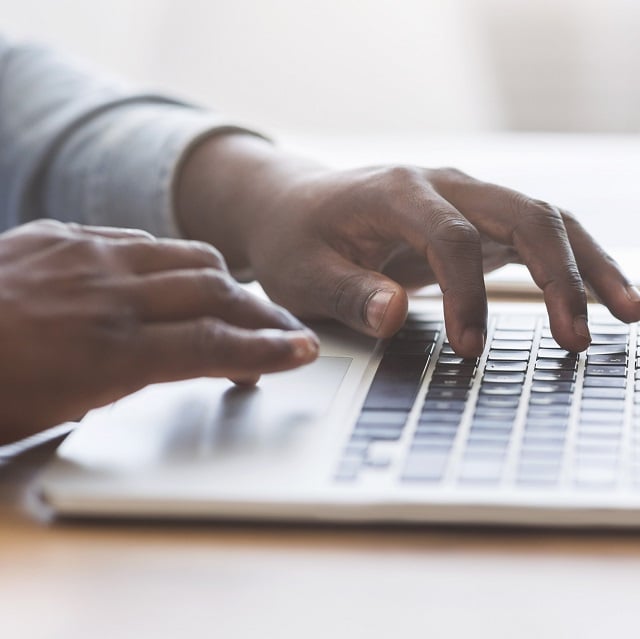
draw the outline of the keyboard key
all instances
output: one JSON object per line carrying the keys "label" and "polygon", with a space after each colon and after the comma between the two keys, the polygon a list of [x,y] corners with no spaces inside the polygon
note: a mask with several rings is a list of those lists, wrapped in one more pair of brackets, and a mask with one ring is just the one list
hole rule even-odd
{"label": "keyboard key", "polygon": [[463,358],[456,355],[440,355],[438,358],[438,364],[463,365],[474,367],[477,365],[477,359]]}
{"label": "keyboard key", "polygon": [[428,362],[428,357],[421,355],[403,355],[391,353],[386,353],[383,357],[377,370],[374,379],[364,403],[364,409],[410,409],[416,396],[424,370]]}
{"label": "keyboard key", "polygon": [[593,440],[598,439],[606,439],[619,440],[622,435],[622,423],[618,424],[614,423],[606,424],[598,424],[580,423],[578,427],[578,438],[582,437],[589,438]]}
{"label": "keyboard key", "polygon": [[435,482],[441,480],[445,472],[448,460],[448,452],[442,451],[411,450],[407,458],[405,467],[401,477],[407,481],[416,481]]}
{"label": "keyboard key", "polygon": [[[591,332],[592,340],[590,348],[601,345],[604,346],[616,344],[621,345],[619,344],[628,345],[628,337],[627,333],[616,334],[606,333],[597,333]],[[607,352],[605,350],[599,352]]]}
{"label": "keyboard key", "polygon": [[567,417],[569,416],[571,407],[568,405],[534,405],[529,406],[527,418],[556,418]]}
{"label": "keyboard key", "polygon": [[592,321],[590,324],[591,331],[597,334],[601,333],[609,335],[621,335],[619,334],[627,335],[629,331],[629,327],[627,325],[620,322]]}
{"label": "keyboard key", "polygon": [[526,431],[523,437],[523,446],[529,448],[540,448],[563,449],[565,442],[565,438],[563,434],[555,435],[543,433],[539,434],[530,431]]}
{"label": "keyboard key", "polygon": [[498,483],[501,478],[503,467],[502,457],[497,458],[466,458],[461,465],[458,481],[462,483]]}
{"label": "keyboard key", "polygon": [[575,381],[577,374],[575,370],[535,370],[533,376],[533,381]]}
{"label": "keyboard key", "polygon": [[619,399],[623,400],[625,397],[625,388],[584,387],[582,391],[582,398],[585,399],[589,398],[612,399]]}
{"label": "keyboard key", "polygon": [[531,386],[532,393],[543,393],[572,392],[574,388],[574,382],[560,381],[546,382],[534,381]]}
{"label": "keyboard key", "polygon": [[489,419],[499,421],[507,421],[512,422],[516,415],[517,410],[513,408],[501,408],[485,406],[476,406],[476,409],[474,415],[474,421],[476,418]]}
{"label": "keyboard key", "polygon": [[468,395],[468,390],[464,388],[430,387],[426,397],[430,399],[446,400],[447,399],[466,399]]}
{"label": "keyboard key", "polygon": [[517,409],[520,401],[520,396],[488,395],[479,395],[477,402],[477,407],[489,407],[510,408]]}
{"label": "keyboard key", "polygon": [[527,361],[510,361],[502,360],[500,361],[489,361],[486,363],[485,370],[492,372],[525,372],[527,369]]}
{"label": "keyboard key", "polygon": [[536,354],[537,358],[550,359],[576,359],[577,355],[561,348],[540,348]]}
{"label": "keyboard key", "polygon": [[361,462],[358,460],[350,459],[340,460],[334,476],[335,481],[346,482],[356,481],[358,473],[362,466]]}
{"label": "keyboard key", "polygon": [[530,356],[530,350],[502,350],[490,349],[488,356],[488,361],[518,361],[527,362]]}
{"label": "keyboard key", "polygon": [[581,411],[579,418],[580,424],[602,425],[613,424],[622,424],[624,421],[624,414],[621,412],[610,413],[605,411],[597,411],[589,410],[587,411]]}
{"label": "keyboard key", "polygon": [[352,441],[362,440],[369,441],[378,440],[391,441],[395,441],[400,439],[402,435],[402,429],[394,428],[373,427],[361,426],[356,426],[351,436]]}
{"label": "keyboard key", "polygon": [[599,398],[595,399],[587,398],[582,400],[581,406],[582,411],[594,410],[597,411],[616,412],[623,413],[625,406],[624,400],[614,399],[601,399]]}
{"label": "keyboard key", "polygon": [[522,385],[525,380],[525,374],[520,372],[485,372],[482,379],[483,383],[509,384]]}
{"label": "keyboard key", "polygon": [[432,412],[422,412],[419,418],[419,423],[451,423],[456,425],[459,424],[462,414],[461,412],[450,412],[433,410]]}
{"label": "keyboard key", "polygon": [[358,418],[357,425],[370,426],[398,427],[402,428],[406,422],[409,414],[409,411],[375,410],[363,410]]}
{"label": "keyboard key", "polygon": [[591,344],[587,350],[587,355],[618,354],[627,354],[628,346],[626,342],[622,343],[609,343]]}
{"label": "keyboard key", "polygon": [[575,481],[575,485],[581,488],[611,488],[617,481],[618,477],[618,473],[617,469],[604,467],[592,466],[583,466],[576,469]]}
{"label": "keyboard key", "polygon": [[626,385],[626,377],[609,377],[595,376],[585,378],[583,384],[585,388],[595,387],[604,388],[624,388]]}
{"label": "keyboard key", "polygon": [[411,341],[403,340],[392,340],[387,346],[386,351],[387,353],[427,355],[431,355],[434,348],[435,344],[431,342],[427,342],[420,340]]}
{"label": "keyboard key", "polygon": [[571,405],[573,398],[573,394],[565,392],[557,392],[553,393],[532,393],[529,400],[529,406],[554,406]]}
{"label": "keyboard key", "polygon": [[568,421],[544,420],[527,420],[525,424],[525,432],[540,436],[549,435],[554,436],[562,434],[567,430],[568,425]]}
{"label": "keyboard key", "polygon": [[439,335],[439,331],[427,330],[423,330],[416,327],[406,327],[396,333],[390,343],[408,341],[428,342],[433,343],[437,341]]}
{"label": "keyboard key", "polygon": [[497,340],[494,338],[490,348],[501,351],[521,351],[530,352],[532,345],[532,340]]}
{"label": "keyboard key", "polygon": [[535,366],[536,371],[541,370],[575,370],[578,361],[570,358],[559,358],[557,359],[542,359],[536,361]]}
{"label": "keyboard key", "polygon": [[462,375],[464,376],[473,377],[476,369],[476,365],[457,365],[437,363],[434,370],[434,375],[442,376],[445,375]]}
{"label": "keyboard key", "polygon": [[454,413],[461,414],[464,410],[467,403],[463,400],[453,399],[449,400],[426,399],[422,408],[422,414],[438,412]]}
{"label": "keyboard key", "polygon": [[534,335],[533,331],[505,330],[496,330],[493,334],[493,342],[505,340],[509,341],[514,340],[524,340],[530,342],[532,342]]}
{"label": "keyboard key", "polygon": [[509,395],[515,395],[520,396],[522,392],[520,386],[512,384],[502,384],[483,382],[479,392],[484,395],[498,395],[502,396]]}
{"label": "keyboard key", "polygon": [[619,366],[597,365],[587,363],[585,370],[585,375],[590,376],[617,377],[626,377],[626,370],[625,366]]}
{"label": "keyboard key", "polygon": [[470,431],[471,435],[483,433],[489,433],[495,435],[501,435],[505,437],[509,436],[512,430],[512,423],[506,423],[486,421],[481,421],[472,423]]}
{"label": "keyboard key", "polygon": [[442,375],[433,375],[430,382],[430,388],[435,386],[461,388],[467,389],[471,387],[473,378],[468,376]]}
{"label": "keyboard key", "polygon": [[606,365],[619,365],[626,366],[627,362],[627,358],[626,354],[620,353],[614,354],[587,355],[587,364]]}

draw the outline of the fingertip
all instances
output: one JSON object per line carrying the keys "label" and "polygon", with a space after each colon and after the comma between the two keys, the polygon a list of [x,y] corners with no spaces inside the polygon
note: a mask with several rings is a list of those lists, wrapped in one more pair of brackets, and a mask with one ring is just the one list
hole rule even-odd
{"label": "fingertip", "polygon": [[228,378],[236,385],[242,387],[247,387],[256,386],[260,380],[261,376],[259,374],[254,376],[240,377],[234,377]]}
{"label": "fingertip", "polygon": [[473,358],[480,357],[484,350],[486,342],[486,331],[483,327],[473,326],[467,326],[463,331],[456,343],[452,345],[456,353],[461,356],[467,358]]}
{"label": "fingertip", "polygon": [[294,359],[299,364],[309,363],[316,359],[319,353],[320,345],[318,337],[310,330],[294,331],[287,334],[287,339],[291,348]]}

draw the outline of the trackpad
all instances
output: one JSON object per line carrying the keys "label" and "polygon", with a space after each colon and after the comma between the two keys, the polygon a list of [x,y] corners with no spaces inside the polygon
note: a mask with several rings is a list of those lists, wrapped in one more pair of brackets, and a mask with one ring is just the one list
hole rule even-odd
{"label": "trackpad", "polygon": [[148,387],[108,407],[90,413],[81,426],[63,445],[59,452],[61,457],[76,464],[106,471],[141,471],[144,467],[172,464],[192,464],[213,459],[230,460],[239,456],[271,456],[290,453],[309,443],[317,424],[328,412],[352,361],[349,357],[320,357],[314,363],[299,369],[263,376],[258,386],[247,388],[234,386],[226,379],[199,379]]}

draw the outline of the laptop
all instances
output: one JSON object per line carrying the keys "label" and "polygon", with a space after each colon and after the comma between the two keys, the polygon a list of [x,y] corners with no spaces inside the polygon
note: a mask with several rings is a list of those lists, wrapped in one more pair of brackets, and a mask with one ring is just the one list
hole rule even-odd
{"label": "laptop", "polygon": [[256,388],[242,388],[220,379],[202,379],[150,386],[109,406],[91,412],[65,441],[36,485],[40,496],[58,516],[91,517],[408,524],[467,524],[590,527],[640,527],[640,345],[637,325],[623,325],[596,304],[589,309],[592,344],[586,353],[574,354],[561,349],[551,335],[545,308],[539,303],[491,303],[487,347],[479,359],[457,357],[446,339],[439,300],[413,299],[407,325],[392,339],[376,341],[334,324],[315,326],[322,340],[319,360],[301,369],[264,376]]}

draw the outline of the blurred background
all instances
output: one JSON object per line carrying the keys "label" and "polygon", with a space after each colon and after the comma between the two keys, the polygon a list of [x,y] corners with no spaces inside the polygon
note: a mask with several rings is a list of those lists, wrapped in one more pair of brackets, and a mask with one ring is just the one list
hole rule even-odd
{"label": "blurred background", "polygon": [[66,49],[112,71],[220,109],[271,132],[312,132],[327,135],[407,132],[576,131],[613,133],[640,132],[640,3],[636,0],[375,0],[96,0],[0,0],[0,30],[19,37],[35,38]]}

